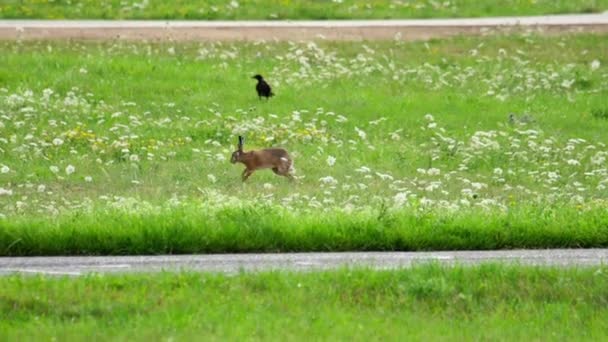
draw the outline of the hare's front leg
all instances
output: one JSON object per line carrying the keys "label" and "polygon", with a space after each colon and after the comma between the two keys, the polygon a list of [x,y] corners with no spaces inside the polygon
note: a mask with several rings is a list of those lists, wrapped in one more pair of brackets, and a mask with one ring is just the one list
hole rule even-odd
{"label": "hare's front leg", "polygon": [[242,180],[243,182],[247,180],[251,174],[255,171],[246,168],[243,172],[242,175]]}

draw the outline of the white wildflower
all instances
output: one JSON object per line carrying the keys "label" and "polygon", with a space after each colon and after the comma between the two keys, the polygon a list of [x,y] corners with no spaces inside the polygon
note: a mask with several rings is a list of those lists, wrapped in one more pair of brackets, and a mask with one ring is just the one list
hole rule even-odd
{"label": "white wildflower", "polygon": [[207,178],[211,183],[216,183],[217,179],[216,178],[213,174],[209,174],[208,173]]}
{"label": "white wildflower", "polygon": [[571,197],[570,198],[570,202],[574,204],[583,204],[584,202],[584,197],[583,197],[580,195],[575,195]]}
{"label": "white wildflower", "polygon": [[42,184],[41,184],[37,187],[37,191],[40,193],[44,192],[46,190],[46,186]]}
{"label": "white wildflower", "polygon": [[397,193],[393,198],[393,200],[396,206],[402,206],[407,202],[408,194],[407,192],[399,192],[401,193]]}
{"label": "white wildflower", "polygon": [[383,174],[378,172],[375,173],[380,179],[385,180],[391,180],[391,182],[394,178],[391,175],[387,174]]}
{"label": "white wildflower", "polygon": [[493,172],[496,176],[501,176],[503,174],[503,170],[500,168],[495,168]]}
{"label": "white wildflower", "polygon": [[46,88],[43,91],[43,98],[45,101],[49,101],[48,100],[54,92],[52,89]]}
{"label": "white wildflower", "polygon": [[593,60],[590,65],[591,69],[592,70],[594,71],[598,69],[601,65],[600,61],[596,59],[597,60]]}
{"label": "white wildflower", "polygon": [[355,127],[355,130],[361,139],[364,140],[366,139],[366,133],[362,130],[357,127]]}
{"label": "white wildflower", "polygon": [[337,184],[339,182],[336,179],[331,176],[327,176],[325,177],[321,177],[319,180],[321,183],[333,185]]}
{"label": "white wildflower", "polygon": [[8,166],[4,165],[0,168],[0,172],[3,174],[5,174],[9,172],[10,170],[10,168]]}
{"label": "white wildflower", "polygon": [[464,196],[468,197],[472,197],[474,195],[474,191],[473,190],[468,188],[465,188],[461,190],[461,194]]}
{"label": "white wildflower", "polygon": [[429,168],[426,172],[428,175],[433,176],[438,175],[440,174],[440,170],[436,168]]}
{"label": "white wildflower", "polygon": [[424,120],[425,118],[428,121],[432,121],[430,122],[434,121],[434,119],[433,115],[429,114],[427,114],[424,116]]}
{"label": "white wildflower", "polygon": [[52,165],[54,166],[50,166],[49,168],[51,172],[56,174],[57,173],[59,172],[59,167]]}
{"label": "white wildflower", "polygon": [[401,137],[399,133],[401,133],[403,129],[400,129],[391,133],[390,134],[391,139],[397,141],[401,139]]}
{"label": "white wildflower", "polygon": [[11,196],[13,193],[13,191],[9,189],[5,189],[0,187],[0,196]]}
{"label": "white wildflower", "polygon": [[59,138],[55,138],[55,140],[54,138],[52,142],[53,144],[53,145],[57,146],[61,146],[64,142],[63,140]]}
{"label": "white wildflower", "polygon": [[567,164],[572,166],[576,166],[580,165],[580,162],[577,160],[573,159],[569,159],[568,161],[567,159]]}
{"label": "white wildflower", "polygon": [[354,204],[348,203],[347,204],[346,203],[342,209],[345,213],[351,213],[355,208]]}
{"label": "white wildflower", "polygon": [[425,197],[424,197],[420,199],[420,205],[424,207],[428,207],[432,205],[435,201],[432,200]]}
{"label": "white wildflower", "polygon": [[140,159],[138,155],[137,154],[133,154],[129,156],[129,160],[132,162],[138,162]]}
{"label": "white wildflower", "polygon": [[273,189],[273,185],[269,183],[264,183],[263,185],[264,189],[268,190],[272,190]]}
{"label": "white wildflower", "polygon": [[336,119],[336,122],[341,122],[339,123],[347,122],[348,120],[347,118],[341,115],[338,115]]}
{"label": "white wildflower", "polygon": [[591,159],[591,163],[595,165],[599,165],[603,164],[606,160],[606,158],[605,156],[598,153],[599,154],[593,155]]}
{"label": "white wildflower", "polygon": [[328,156],[327,160],[327,164],[330,166],[334,166],[336,161],[336,158],[332,156]]}
{"label": "white wildflower", "polygon": [[[292,121],[300,122],[302,121],[301,116],[301,115],[300,111],[293,111],[292,114]],[[264,120],[263,118],[259,118],[259,123],[261,124]]]}
{"label": "white wildflower", "polygon": [[215,155],[215,159],[221,162],[225,161],[226,159],[225,155],[220,153],[219,153]]}
{"label": "white wildflower", "polygon": [[575,80],[573,79],[569,80],[564,80],[561,84],[562,87],[568,89],[572,86],[573,83],[574,85]]}
{"label": "white wildflower", "polygon": [[354,170],[357,172],[362,173],[368,173],[372,170],[371,169],[365,166],[361,166],[360,168]]}
{"label": "white wildflower", "polygon": [[66,174],[69,175],[73,174],[75,172],[75,168],[72,164],[68,165],[65,169]]}
{"label": "white wildflower", "polygon": [[388,120],[386,117],[382,117],[376,120],[373,120],[368,123],[371,125],[377,125],[382,122]]}
{"label": "white wildflower", "polygon": [[91,176],[85,176],[84,178],[85,182],[89,182],[89,183],[93,181],[91,180],[93,180]]}
{"label": "white wildflower", "polygon": [[480,190],[487,187],[487,184],[476,182],[472,182],[471,185],[474,189],[479,190]]}
{"label": "white wildflower", "polygon": [[435,190],[440,188],[441,186],[441,182],[432,182],[423,189],[428,192],[433,192]]}

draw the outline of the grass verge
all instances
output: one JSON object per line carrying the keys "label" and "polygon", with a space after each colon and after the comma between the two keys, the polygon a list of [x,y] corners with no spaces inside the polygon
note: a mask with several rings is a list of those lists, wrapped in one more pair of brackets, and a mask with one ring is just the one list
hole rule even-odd
{"label": "grass verge", "polygon": [[488,0],[479,1],[469,0],[439,1],[425,0],[415,1],[379,1],[359,0],[349,1],[269,0],[224,1],[216,0],[181,0],[168,2],[161,0],[130,1],[112,0],[80,0],[68,1],[34,0],[4,0],[0,6],[0,18],[75,19],[195,19],[218,20],[224,19],[235,20],[258,19],[365,19],[475,17],[515,15],[537,15],[567,13],[583,13],[600,12],[608,8],[608,0],[538,0],[534,1],[514,0],[503,0],[499,2]]}
{"label": "grass verge", "polygon": [[608,268],[544,268],[490,265],[448,268],[435,265],[426,265],[399,271],[342,270],[314,273],[272,273],[224,275],[184,273],[175,274],[102,276],[94,275],[76,279],[14,276],[0,277],[0,316],[0,339],[5,340],[33,341],[54,338],[65,340],[188,340],[193,339],[276,340],[329,339],[334,340],[407,339],[424,340],[604,340],[608,333]]}
{"label": "grass verge", "polygon": [[16,218],[0,221],[0,255],[11,256],[44,255],[121,255],[154,254],[331,251],[401,251],[478,249],[608,247],[608,218],[603,207],[584,210],[569,207],[553,208],[540,205],[511,209],[506,212],[468,211],[450,214],[430,211],[393,211],[382,209],[356,213],[332,212],[328,213],[294,214],[280,208],[265,206],[225,208],[214,211],[195,206],[160,210],[155,212],[136,213],[118,210],[110,210],[61,216],[55,219]]}

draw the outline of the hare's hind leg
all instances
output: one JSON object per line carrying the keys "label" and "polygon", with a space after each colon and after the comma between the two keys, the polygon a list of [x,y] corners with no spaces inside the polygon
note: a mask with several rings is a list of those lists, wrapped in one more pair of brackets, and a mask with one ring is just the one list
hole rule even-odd
{"label": "hare's hind leg", "polygon": [[295,179],[291,173],[289,168],[286,169],[282,167],[276,167],[271,170],[276,174],[287,178],[292,181],[296,180]]}

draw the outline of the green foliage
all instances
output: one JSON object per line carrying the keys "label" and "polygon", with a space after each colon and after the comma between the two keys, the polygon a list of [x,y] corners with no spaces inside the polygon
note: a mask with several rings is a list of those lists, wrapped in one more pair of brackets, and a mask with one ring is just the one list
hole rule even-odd
{"label": "green foliage", "polygon": [[594,118],[601,119],[608,119],[608,108],[602,108],[600,109],[596,108],[591,110],[591,114]]}

